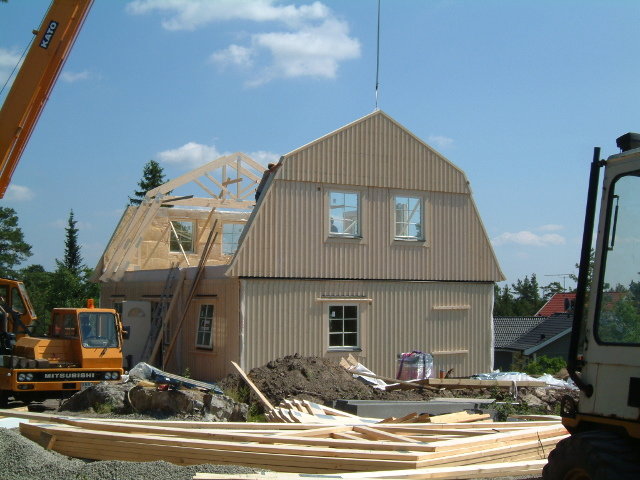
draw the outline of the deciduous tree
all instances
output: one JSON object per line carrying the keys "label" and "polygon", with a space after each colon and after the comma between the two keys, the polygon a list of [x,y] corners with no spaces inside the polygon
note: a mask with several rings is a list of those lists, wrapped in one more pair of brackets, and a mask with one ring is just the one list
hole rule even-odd
{"label": "deciduous tree", "polygon": [[0,207],[0,276],[8,277],[15,276],[15,268],[32,255],[31,246],[24,241],[24,236],[22,231],[18,224],[18,217],[15,209],[4,207]]}

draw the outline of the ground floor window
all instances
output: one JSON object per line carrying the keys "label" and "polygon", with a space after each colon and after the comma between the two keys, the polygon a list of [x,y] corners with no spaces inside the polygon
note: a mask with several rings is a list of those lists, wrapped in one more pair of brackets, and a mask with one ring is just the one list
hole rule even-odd
{"label": "ground floor window", "polygon": [[196,342],[196,347],[203,348],[213,348],[213,342],[212,333],[213,329],[214,307],[213,305],[201,305],[199,315]]}
{"label": "ground floor window", "polygon": [[359,325],[358,306],[354,305],[330,305],[328,310],[329,318],[329,347],[332,349],[351,349],[360,348],[359,333]]}

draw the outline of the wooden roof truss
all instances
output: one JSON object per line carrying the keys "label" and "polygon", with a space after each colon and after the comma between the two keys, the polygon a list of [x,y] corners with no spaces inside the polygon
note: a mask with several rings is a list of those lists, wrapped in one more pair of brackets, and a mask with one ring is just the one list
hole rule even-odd
{"label": "wooden roof truss", "polygon": [[[126,224],[121,226],[120,232],[112,241],[113,250],[109,259],[105,260],[99,280],[103,282],[121,280],[143,239],[144,233],[158,214],[162,205],[168,204],[180,207],[194,207],[211,209],[206,221],[207,228],[201,231],[197,240],[199,242],[213,225],[212,218],[216,209],[251,210],[255,206],[254,195],[263,173],[264,167],[245,154],[238,152],[219,158],[170,181],[148,192],[140,205]],[[188,184],[196,185],[198,191],[204,192],[205,196],[197,197],[192,195],[184,196],[170,195],[173,191]],[[182,254],[187,266],[189,262],[184,250]],[[154,253],[161,240],[150,250]],[[147,259],[143,259],[142,263],[144,268]],[[177,235],[174,228],[172,234]]]}

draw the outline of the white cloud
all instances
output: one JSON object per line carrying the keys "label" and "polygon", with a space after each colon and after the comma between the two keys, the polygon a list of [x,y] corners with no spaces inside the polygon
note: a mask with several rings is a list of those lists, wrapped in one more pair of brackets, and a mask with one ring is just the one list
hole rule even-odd
{"label": "white cloud", "polygon": [[190,169],[200,166],[216,159],[222,155],[215,146],[210,146],[199,144],[194,142],[190,142],[178,148],[161,152],[156,155],[161,162],[181,166]]}
{"label": "white cloud", "polygon": [[276,0],[135,0],[127,5],[127,12],[134,14],[145,14],[157,11],[168,13],[170,16],[162,21],[163,27],[168,30],[194,30],[207,24],[218,21],[243,20],[258,22],[278,21],[291,25],[296,25],[302,22],[323,18],[328,15],[329,9],[320,2],[315,2],[310,5],[275,5]]}
{"label": "white cloud", "polygon": [[68,83],[74,83],[78,81],[82,81],[91,78],[91,73],[85,70],[81,72],[74,72],[64,71],[61,75],[62,80]]}
{"label": "white cloud", "polygon": [[5,82],[9,76],[20,60],[20,56],[18,52],[14,50],[10,50],[5,48],[0,47],[0,85],[4,85]]}
{"label": "white cloud", "polygon": [[278,78],[310,77],[335,78],[341,62],[360,57],[361,44],[358,40],[349,36],[349,27],[346,21],[338,19],[328,7],[317,1],[307,5],[279,4],[274,0],[135,0],[127,5],[128,12],[135,14],[163,13],[168,16],[161,22],[164,28],[170,30],[194,30],[215,22],[239,20],[280,25],[278,31],[273,30],[250,35],[247,45],[231,44],[212,53],[209,60],[223,67],[234,66],[245,70],[253,66],[252,79],[246,85],[257,86]]}
{"label": "white cloud", "polygon": [[241,67],[248,67],[252,66],[254,53],[251,49],[237,45],[230,45],[229,47],[214,53],[209,57],[212,61],[222,66],[231,65]]}
{"label": "white cloud", "polygon": [[26,201],[31,200],[35,196],[34,192],[27,187],[14,184],[9,185],[4,198],[8,201]]}
{"label": "white cloud", "polygon": [[539,235],[530,231],[513,232],[506,232],[492,239],[492,244],[495,246],[500,246],[508,244],[514,244],[526,246],[545,247],[555,245],[563,245],[567,242],[563,236],[553,233]]}
{"label": "white cloud", "polygon": [[340,61],[357,58],[360,54],[360,42],[349,37],[348,25],[344,22],[333,19],[328,19],[318,26],[306,26],[294,32],[278,32],[253,35],[253,44],[255,49],[265,49],[269,51],[273,60],[272,65],[266,69],[266,74],[259,83],[263,83],[274,78],[289,78],[307,76],[330,78],[335,78],[337,73]]}
{"label": "white cloud", "polygon": [[276,163],[279,161],[280,155],[270,152],[262,151],[253,152],[248,154],[251,158],[260,164],[266,167],[270,163]]}
{"label": "white cloud", "polygon": [[428,137],[428,143],[433,145],[438,148],[443,149],[447,148],[453,145],[454,141],[453,139],[445,136],[437,135],[432,135]]}
{"label": "white cloud", "polygon": [[[194,142],[190,142],[176,149],[166,150],[155,155],[161,162],[187,169],[193,169],[224,156],[228,155],[233,152],[221,152],[213,145],[205,145]],[[246,154],[265,167],[269,163],[277,163],[280,157],[278,154],[265,151],[258,151]]]}

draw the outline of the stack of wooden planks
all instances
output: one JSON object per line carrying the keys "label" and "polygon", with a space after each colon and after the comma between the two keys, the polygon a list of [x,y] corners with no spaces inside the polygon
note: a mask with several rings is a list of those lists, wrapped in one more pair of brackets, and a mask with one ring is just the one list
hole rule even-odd
{"label": "stack of wooden planks", "polygon": [[392,417],[381,419],[361,417],[329,407],[304,400],[283,400],[279,405],[266,412],[266,416],[269,421],[287,423],[342,423],[346,424],[359,423],[463,423],[487,420],[491,418],[490,414],[478,413],[469,413],[465,411],[432,416],[428,414],[411,413],[398,418]]}
{"label": "stack of wooden planks", "polygon": [[[125,460],[144,461],[163,460],[182,465],[208,463],[242,465],[282,472],[309,474],[345,474],[349,472],[368,472],[367,479],[375,472],[401,470],[405,472],[426,469],[472,466],[477,469],[489,464],[539,460],[544,461],[557,442],[568,434],[558,421],[444,423],[403,423],[373,424],[360,422],[327,424],[309,423],[228,423],[95,420],[16,411],[15,416],[32,421],[20,425],[20,433],[46,447],[68,456],[97,460]],[[538,471],[544,462],[535,464]]]}

